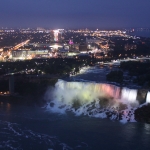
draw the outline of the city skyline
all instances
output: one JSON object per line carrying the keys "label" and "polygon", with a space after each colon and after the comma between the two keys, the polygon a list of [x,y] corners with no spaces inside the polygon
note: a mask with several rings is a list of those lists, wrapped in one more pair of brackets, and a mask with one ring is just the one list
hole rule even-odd
{"label": "city skyline", "polygon": [[149,20],[150,16],[149,11],[150,1],[146,0],[144,2],[141,0],[120,1],[120,0],[93,0],[95,1],[88,0],[84,1],[78,0],[73,1],[67,0],[54,0],[56,1],[48,0],[26,0],[22,1],[18,0],[6,0],[4,1],[2,0],[0,7],[1,12],[0,15],[1,20],[0,25],[2,27],[36,27],[38,26],[54,28],[103,28],[108,29],[130,27],[150,27],[150,23]]}

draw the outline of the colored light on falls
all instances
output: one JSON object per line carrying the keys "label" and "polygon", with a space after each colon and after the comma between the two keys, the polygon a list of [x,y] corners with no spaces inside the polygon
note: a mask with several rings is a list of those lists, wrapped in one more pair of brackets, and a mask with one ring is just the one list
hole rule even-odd
{"label": "colored light on falls", "polygon": [[[59,79],[54,88],[52,88],[48,89],[45,95],[45,100],[47,100],[47,104],[46,109],[51,112],[64,114],[69,111],[74,113],[74,114],[78,116],[84,114],[82,115],[87,115],[91,117],[107,118],[119,120],[124,123],[129,121],[131,122],[135,122],[134,113],[135,109],[139,107],[139,104],[147,102],[148,103],[150,103],[150,92],[144,91],[141,89],[130,89],[126,87],[122,88],[114,85],[102,83],[88,82],[69,82],[62,80]],[[145,98],[146,95],[146,100]]]}
{"label": "colored light on falls", "polygon": [[80,101],[81,103],[90,102],[94,100],[101,98],[99,97],[104,97],[116,99],[120,99],[120,101],[130,103],[135,103],[137,102],[136,97],[137,99],[137,91],[139,90],[135,90],[126,88],[121,89],[121,88],[114,85],[106,84],[102,83],[84,82],[67,82],[62,80],[58,80],[58,82],[56,83],[54,91],[53,90],[52,94],[55,99],[57,98],[57,100],[62,101],[62,99],[63,97],[63,101],[69,102],[70,103],[75,99],[81,100]]}

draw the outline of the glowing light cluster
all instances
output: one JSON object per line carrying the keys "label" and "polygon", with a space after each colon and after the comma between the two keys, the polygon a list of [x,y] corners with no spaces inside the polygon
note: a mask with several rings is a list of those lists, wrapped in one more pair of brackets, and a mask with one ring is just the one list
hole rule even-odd
{"label": "glowing light cluster", "polygon": [[67,82],[59,79],[55,86],[55,88],[53,92],[54,97],[61,101],[63,96],[63,100],[67,102],[66,103],[70,102],[75,99],[77,99],[81,101],[81,103],[88,102],[98,99],[99,97],[103,97],[119,99],[124,102],[129,103],[136,103],[137,94],[137,90],[136,90],[125,88],[122,89],[114,85],[98,83],[82,82]]}
{"label": "glowing light cluster", "polygon": [[135,102],[136,102],[137,94],[137,90],[130,89],[126,88],[123,88],[122,91],[121,99],[132,103]]}
{"label": "glowing light cluster", "polygon": [[54,41],[57,42],[58,40],[58,38],[59,30],[53,30],[54,34]]}

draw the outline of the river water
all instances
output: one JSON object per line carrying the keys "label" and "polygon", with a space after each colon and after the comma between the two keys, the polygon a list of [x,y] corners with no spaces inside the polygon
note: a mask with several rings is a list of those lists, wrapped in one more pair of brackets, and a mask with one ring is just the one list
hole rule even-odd
{"label": "river water", "polygon": [[0,106],[0,149],[5,149],[30,150],[34,149],[35,150],[65,150],[70,149],[81,150],[98,150],[102,149],[107,150],[117,149],[128,150],[148,150],[150,147],[150,125],[142,123],[129,123],[123,124],[117,121],[112,121],[107,119],[91,118],[84,116],[79,116],[77,117],[70,113],[63,115],[57,114],[53,114],[47,111],[43,108],[29,107],[23,106],[19,106],[1,103]]}
{"label": "river water", "polygon": [[[0,149],[9,150],[13,149],[16,150],[113,150],[150,150],[150,124],[131,122],[123,124],[118,121],[107,119],[103,119],[91,117],[85,115],[76,116],[70,112],[66,112],[65,114],[53,113],[48,109],[44,108],[11,104],[6,102],[0,102]],[[83,68],[84,73],[82,73],[83,80],[90,79],[86,77],[89,72],[91,76],[96,78],[96,73],[100,78],[100,74],[97,74],[98,70],[92,75],[90,70],[92,69],[90,67],[87,72]],[[79,73],[78,77],[82,75],[80,74]],[[83,76],[85,72],[85,78]]]}

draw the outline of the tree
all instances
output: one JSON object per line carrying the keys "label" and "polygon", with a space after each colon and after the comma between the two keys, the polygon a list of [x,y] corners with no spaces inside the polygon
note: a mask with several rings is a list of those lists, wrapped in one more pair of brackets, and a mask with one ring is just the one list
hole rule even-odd
{"label": "tree", "polygon": [[122,83],[123,79],[123,72],[121,71],[112,71],[106,75],[106,79],[109,81],[113,82]]}

